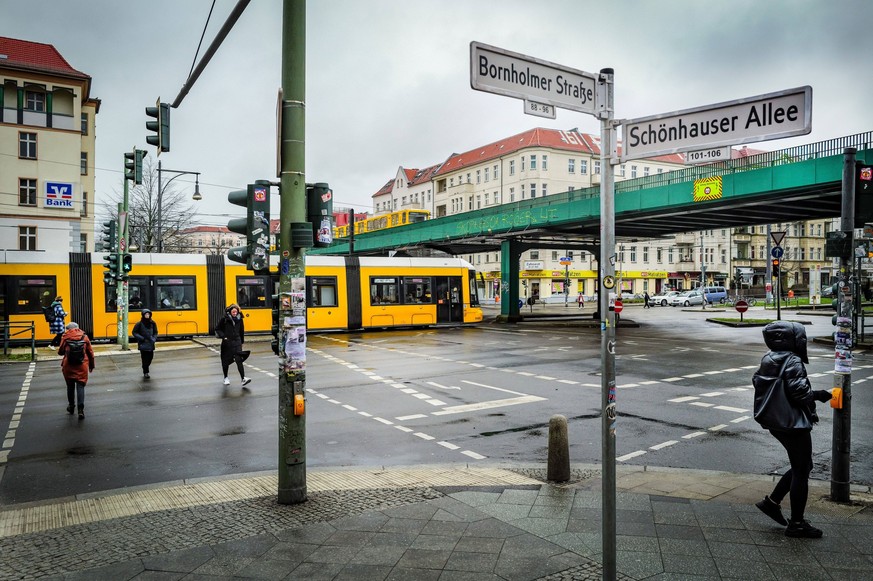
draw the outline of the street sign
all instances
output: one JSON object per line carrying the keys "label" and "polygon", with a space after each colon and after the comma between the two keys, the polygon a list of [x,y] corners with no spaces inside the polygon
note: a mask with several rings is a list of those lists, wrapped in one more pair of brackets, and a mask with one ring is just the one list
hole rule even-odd
{"label": "street sign", "polygon": [[524,113],[530,115],[552,119],[556,119],[556,108],[551,105],[536,102],[525,99],[524,102]]}
{"label": "street sign", "polygon": [[731,148],[728,146],[686,152],[686,164],[708,164],[731,159]]}
{"label": "street sign", "polygon": [[786,231],[771,231],[770,235],[776,247],[780,247],[787,233]]}
{"label": "street sign", "polygon": [[[473,89],[527,100],[533,102],[595,115],[596,75],[474,41],[470,43],[471,85]],[[529,112],[526,105],[525,112]]]}
{"label": "street sign", "polygon": [[560,257],[559,259],[559,263],[566,266],[572,264],[572,258],[568,257]]}
{"label": "street sign", "polygon": [[784,253],[784,249],[780,246],[776,246],[771,249],[771,255],[773,258],[777,258],[777,259],[782,257]]}
{"label": "street sign", "polygon": [[812,88],[808,85],[798,88],[658,115],[624,121],[622,125],[623,139],[620,162],[636,159],[674,153],[763,141],[811,133]]}
{"label": "street sign", "polygon": [[743,300],[740,300],[735,303],[735,308],[739,313],[743,313],[747,311],[749,306],[747,302]]}
{"label": "street sign", "polygon": [[620,313],[623,309],[623,304],[621,300],[616,299],[614,302],[614,311],[616,314]]}

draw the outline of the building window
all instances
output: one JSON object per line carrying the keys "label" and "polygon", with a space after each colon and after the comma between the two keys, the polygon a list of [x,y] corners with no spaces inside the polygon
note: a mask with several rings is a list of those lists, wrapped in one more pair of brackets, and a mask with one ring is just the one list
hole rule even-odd
{"label": "building window", "polygon": [[82,113],[81,116],[81,131],[82,135],[88,135],[88,114],[86,113]]}
{"label": "building window", "polygon": [[29,132],[19,132],[19,158],[26,159],[37,159],[37,134]]}
{"label": "building window", "polygon": [[521,162],[520,171],[525,171],[525,156],[521,156]]}
{"label": "building window", "polygon": [[530,196],[531,198],[535,198],[536,196],[536,183],[531,183],[530,186]]}
{"label": "building window", "polygon": [[476,170],[476,183],[479,184],[481,183],[481,170]]}
{"label": "building window", "polygon": [[643,250],[643,261],[644,263],[648,263],[649,259],[649,247],[644,245]]}
{"label": "building window", "polygon": [[88,156],[87,152],[81,152],[80,165],[80,171],[81,175],[87,175]]}
{"label": "building window", "polygon": [[87,191],[82,191],[82,200],[80,212],[81,217],[88,217],[88,195]]}
{"label": "building window", "polygon": [[657,174],[662,174],[664,170],[662,170],[664,169],[659,167],[658,169],[657,167]]}
{"label": "building window", "polygon": [[514,187],[510,187],[509,193],[510,197],[510,202],[514,202],[515,200],[515,189]]}
{"label": "building window", "polygon": [[481,203],[481,195],[477,194],[476,199],[476,209],[481,209],[482,204]]}
{"label": "building window", "polygon": [[495,204],[499,204],[500,202],[499,193],[500,192],[496,191],[494,193],[494,202]]}
{"label": "building window", "polygon": [[484,195],[484,201],[486,206],[489,205],[489,193],[486,192]]}
{"label": "building window", "polygon": [[468,172],[466,175],[466,183],[470,184],[471,182],[471,173]]}
{"label": "building window", "polygon": [[672,247],[668,249],[668,263],[673,263],[674,261],[674,254],[673,249]]}
{"label": "building window", "polygon": [[633,179],[637,177],[637,167],[636,165],[632,165],[631,168],[631,176],[629,176]]}
{"label": "building window", "polygon": [[26,206],[37,206],[37,179],[21,178],[19,180],[19,205]]}
{"label": "building window", "polygon": [[509,163],[509,175],[511,176],[515,175],[515,160],[510,160]]}
{"label": "building window", "polygon": [[35,226],[19,226],[19,250],[28,251],[34,251],[37,249],[36,244],[36,236],[37,230]]}
{"label": "building window", "polygon": [[544,196],[544,198],[547,194],[547,183],[543,183],[542,186],[542,196]]}
{"label": "building window", "polygon": [[649,176],[650,174],[650,170],[649,166],[644,166],[644,176]]}
{"label": "building window", "polygon": [[524,200],[525,198],[525,185],[523,184],[520,185],[521,200]]}
{"label": "building window", "polygon": [[533,250],[530,252],[530,256],[531,260],[537,260],[540,258],[538,250]]}
{"label": "building window", "polygon": [[601,164],[599,160],[595,160],[594,163],[594,174],[598,176],[601,172]]}
{"label": "building window", "polygon": [[87,235],[85,234],[80,234],[80,252],[86,252],[88,251],[87,244]]}
{"label": "building window", "polygon": [[487,182],[490,180],[489,174],[490,172],[490,168],[486,167],[484,170],[484,181]]}
{"label": "building window", "polygon": [[626,166],[623,164],[619,165],[620,177],[625,177],[626,175]]}
{"label": "building window", "polygon": [[537,156],[535,155],[531,155],[530,158],[530,170],[533,170],[532,171],[537,169]]}
{"label": "building window", "polygon": [[573,174],[575,173],[575,160],[574,158],[570,158],[569,160],[568,158],[568,173]]}
{"label": "building window", "polygon": [[493,168],[493,175],[495,180],[497,180],[499,177],[499,167],[498,165],[494,165]]}
{"label": "building window", "polygon": [[548,168],[548,156],[544,154],[542,156],[542,170],[547,172]]}
{"label": "building window", "polygon": [[41,112],[45,112],[45,94],[41,92],[31,91],[25,91],[25,109],[29,111]]}
{"label": "building window", "polygon": [[586,175],[588,172],[588,161],[584,159],[581,159],[580,162],[579,167],[580,171],[580,175]]}
{"label": "building window", "polygon": [[637,260],[637,247],[635,246],[631,246],[630,249],[630,262],[635,263]]}

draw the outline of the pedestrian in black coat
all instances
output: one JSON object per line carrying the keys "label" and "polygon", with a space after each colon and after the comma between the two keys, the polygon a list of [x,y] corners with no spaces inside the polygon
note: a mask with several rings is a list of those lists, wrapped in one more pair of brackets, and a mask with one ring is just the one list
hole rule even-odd
{"label": "pedestrian in black coat", "polygon": [[[790,468],[780,479],[771,494],[755,505],[779,524],[786,525],[785,535],[791,537],[820,538],[823,532],[803,519],[808,496],[808,477],[813,467],[811,434],[812,426],[819,421],[816,411],[815,401],[826,402],[833,396],[828,390],[812,390],[804,364],[808,362],[806,333],[802,323],[775,320],[763,329],[764,340],[770,351],[763,357],[759,368],[752,377],[755,390],[754,412],[756,420],[776,438],[788,453]],[[782,514],[780,503],[785,496],[790,494],[791,518],[787,522]],[[776,390],[780,378],[782,389]]]}
{"label": "pedestrian in black coat", "polygon": [[220,351],[224,385],[229,385],[228,373],[231,363],[235,363],[241,378],[241,383],[244,387],[252,381],[245,376],[243,362],[243,348],[245,337],[244,322],[238,305],[232,304],[226,308],[226,314],[216,326],[216,335],[222,340]]}
{"label": "pedestrian in black coat", "polygon": [[156,324],[152,317],[152,312],[148,309],[141,310],[141,320],[134,326],[133,335],[137,342],[142,364],[143,376],[146,380],[150,378],[149,372],[150,366],[154,356],[155,346],[158,333],[158,329]]}

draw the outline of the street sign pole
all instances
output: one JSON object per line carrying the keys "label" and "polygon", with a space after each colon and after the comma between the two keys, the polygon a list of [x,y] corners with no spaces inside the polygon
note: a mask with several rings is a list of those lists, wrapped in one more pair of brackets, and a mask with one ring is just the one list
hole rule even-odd
{"label": "street sign pole", "polygon": [[615,581],[617,573],[616,538],[616,432],[615,325],[615,312],[609,309],[610,289],[604,282],[615,278],[615,264],[611,258],[615,251],[614,188],[613,161],[617,150],[614,117],[614,69],[603,68],[598,79],[598,102],[600,110],[598,114],[601,120],[601,166],[602,170],[600,198],[601,232],[601,252],[599,264],[601,269],[601,280],[599,292],[599,311],[601,315],[601,356],[602,484],[602,579],[609,581]]}

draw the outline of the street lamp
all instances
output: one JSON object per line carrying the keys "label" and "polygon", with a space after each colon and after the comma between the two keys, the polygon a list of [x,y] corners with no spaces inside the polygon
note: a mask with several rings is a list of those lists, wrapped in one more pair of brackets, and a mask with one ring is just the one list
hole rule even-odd
{"label": "street lamp", "polygon": [[163,169],[159,159],[157,168],[158,178],[158,194],[157,233],[158,253],[163,253],[162,226],[162,197],[164,189],[162,182],[162,173],[169,172],[176,174],[167,181],[167,186],[175,179],[182,175],[195,175],[195,190],[193,196],[193,200],[198,201],[202,199],[199,189],[199,176],[200,172]]}

